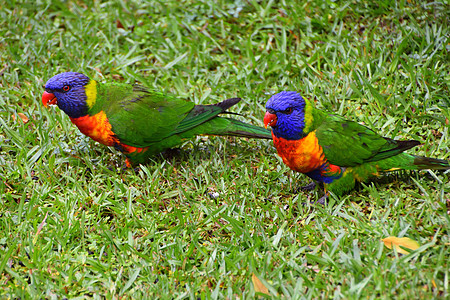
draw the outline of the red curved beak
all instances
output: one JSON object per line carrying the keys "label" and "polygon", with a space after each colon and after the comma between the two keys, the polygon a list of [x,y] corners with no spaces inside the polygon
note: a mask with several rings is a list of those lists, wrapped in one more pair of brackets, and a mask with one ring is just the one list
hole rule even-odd
{"label": "red curved beak", "polygon": [[271,114],[273,113],[266,112],[265,117],[264,115],[264,120],[263,120],[265,128],[267,128],[267,126],[271,126],[271,127],[275,126],[277,122],[277,118],[276,114]]}
{"label": "red curved beak", "polygon": [[45,91],[44,92],[42,96],[42,102],[45,108],[46,107],[49,105],[57,104],[57,99],[53,93],[49,93]]}

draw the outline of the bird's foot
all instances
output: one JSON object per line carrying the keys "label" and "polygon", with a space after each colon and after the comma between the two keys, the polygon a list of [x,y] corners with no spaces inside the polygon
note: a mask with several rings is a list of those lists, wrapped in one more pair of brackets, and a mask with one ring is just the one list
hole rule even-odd
{"label": "bird's foot", "polygon": [[129,158],[126,158],[125,162],[126,166],[126,168],[131,168],[129,169],[133,168],[131,161],[130,162]]}
{"label": "bird's foot", "polygon": [[299,190],[306,191],[311,191],[315,189],[316,185],[316,183],[314,182],[312,182],[308,184],[299,188]]}
{"label": "bird's foot", "polygon": [[164,158],[164,159],[169,160],[174,158],[180,156],[181,151],[182,152],[180,148],[170,148],[165,150],[161,153]]}
{"label": "bird's foot", "polygon": [[315,203],[321,204],[322,205],[326,205],[326,200],[328,199],[328,195],[325,195],[323,196],[316,201]]}
{"label": "bird's foot", "polygon": [[[309,203],[311,204],[320,204],[325,206],[326,202],[327,198],[328,200],[328,195],[326,195],[320,198],[316,201],[310,201]],[[304,202],[303,201],[302,205],[305,206],[308,204],[308,203]],[[310,199],[308,196],[308,200]]]}
{"label": "bird's foot", "polygon": [[122,165],[121,170],[123,172],[125,172],[129,170],[133,170],[136,174],[138,173],[140,169],[139,165],[135,166],[133,164],[129,158],[126,158],[125,163],[125,165]]}

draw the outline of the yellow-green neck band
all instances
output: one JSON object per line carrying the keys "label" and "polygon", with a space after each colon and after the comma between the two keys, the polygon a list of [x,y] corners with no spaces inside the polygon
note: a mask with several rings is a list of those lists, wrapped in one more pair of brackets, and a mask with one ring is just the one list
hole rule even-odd
{"label": "yellow-green neck band", "polygon": [[90,80],[90,81],[85,87],[85,91],[87,99],[86,100],[87,104],[90,110],[96,103],[97,89],[97,82],[94,80]]}

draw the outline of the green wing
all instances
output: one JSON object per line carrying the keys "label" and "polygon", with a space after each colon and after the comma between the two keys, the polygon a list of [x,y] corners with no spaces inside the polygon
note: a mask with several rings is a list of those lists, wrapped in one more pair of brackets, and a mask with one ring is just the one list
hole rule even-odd
{"label": "green wing", "polygon": [[316,136],[325,156],[330,163],[336,165],[343,167],[350,167],[363,164],[364,163],[377,161],[394,156],[402,152],[419,144],[417,141],[398,141],[383,137],[372,130],[355,122],[347,120],[340,116],[334,115],[328,115],[316,130]]}
{"label": "green wing", "polygon": [[114,83],[115,84],[103,85],[103,95],[106,100],[103,105],[103,109],[112,127],[112,130],[121,142],[134,147],[144,147],[150,144],[161,141],[170,136],[176,134],[186,131],[214,117],[222,111],[221,107],[211,106],[203,107],[202,111],[196,111],[195,106],[192,102],[178,98],[170,94],[165,94],[147,89],[141,86],[133,86]]}

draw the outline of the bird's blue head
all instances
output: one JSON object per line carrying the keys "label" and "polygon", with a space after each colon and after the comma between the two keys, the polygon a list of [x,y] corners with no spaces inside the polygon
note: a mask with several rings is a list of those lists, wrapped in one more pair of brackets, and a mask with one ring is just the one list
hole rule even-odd
{"label": "bird's blue head", "polygon": [[265,127],[271,126],[273,132],[276,137],[280,137],[289,140],[297,140],[302,138],[306,135],[304,131],[306,124],[305,111],[308,104],[306,102],[298,92],[288,91],[283,91],[272,96],[266,104],[266,109],[267,111],[264,118]]}
{"label": "bird's blue head", "polygon": [[90,84],[91,80],[86,76],[80,73],[72,72],[64,72],[66,73],[61,73],[49,79],[45,85],[45,91],[42,96],[43,105],[46,107],[50,104],[55,104],[69,116],[73,118],[77,118],[86,115],[89,108],[87,101],[86,86]]}

